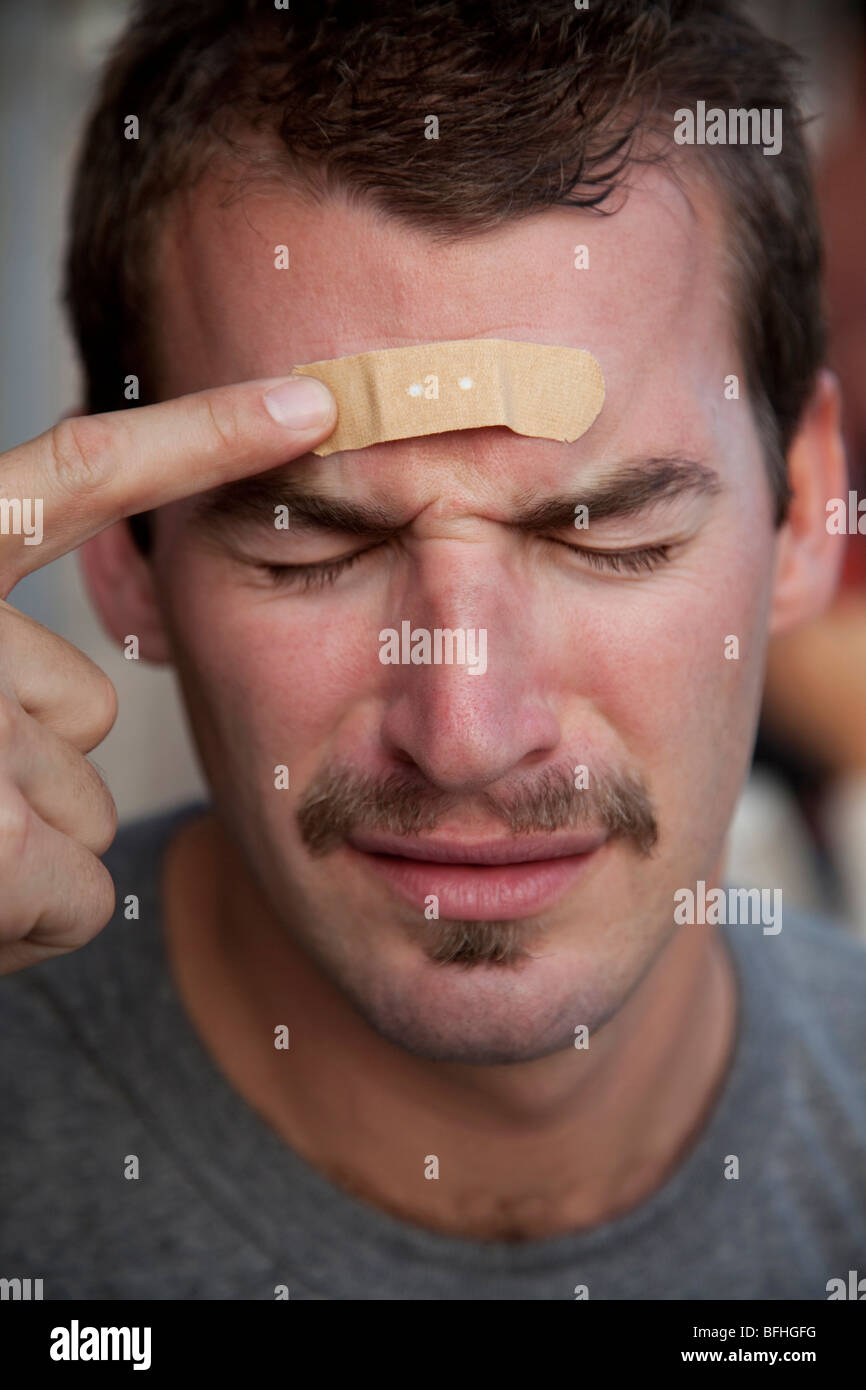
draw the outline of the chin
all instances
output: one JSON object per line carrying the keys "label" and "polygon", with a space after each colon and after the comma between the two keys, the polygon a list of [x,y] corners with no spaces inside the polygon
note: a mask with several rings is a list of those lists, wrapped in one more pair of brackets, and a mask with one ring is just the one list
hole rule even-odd
{"label": "chin", "polygon": [[600,1010],[577,1004],[577,999],[587,1000],[586,980],[570,988],[560,953],[528,955],[511,964],[440,964],[425,959],[410,970],[394,971],[386,968],[342,988],[372,1029],[389,1042],[410,1053],[430,1061],[490,1065],[533,1061],[573,1046],[575,1025],[588,1024],[591,1033]]}

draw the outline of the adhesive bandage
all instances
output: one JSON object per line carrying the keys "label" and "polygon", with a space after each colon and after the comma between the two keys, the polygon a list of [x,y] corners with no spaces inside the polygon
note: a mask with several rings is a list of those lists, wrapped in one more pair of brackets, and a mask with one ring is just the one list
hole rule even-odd
{"label": "adhesive bandage", "polygon": [[312,452],[323,457],[338,451],[361,449],[377,443],[449,431],[501,425],[523,435],[573,442],[593,424],[604,402],[605,386],[600,364],[587,350],[498,339],[469,339],[368,352],[294,367],[294,373],[318,378],[330,388],[337,401],[339,416],[335,432]]}

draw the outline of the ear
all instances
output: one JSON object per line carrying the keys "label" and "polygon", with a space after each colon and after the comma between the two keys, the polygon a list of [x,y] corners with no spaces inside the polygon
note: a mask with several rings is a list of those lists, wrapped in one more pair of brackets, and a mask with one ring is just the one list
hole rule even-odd
{"label": "ear", "polygon": [[167,663],[171,658],[160,610],[156,599],[151,566],[136,545],[127,521],[123,520],[110,526],[84,543],[77,551],[88,591],[107,632],[122,645],[131,634],[137,636],[140,656],[154,663]]}
{"label": "ear", "polygon": [[845,537],[829,533],[827,504],[830,499],[846,497],[847,471],[841,428],[841,395],[837,376],[823,368],[788,453],[788,473],[793,496],[785,523],[778,529],[776,567],[769,630],[771,635],[785,632],[819,616],[826,609],[835,590],[844,556]]}

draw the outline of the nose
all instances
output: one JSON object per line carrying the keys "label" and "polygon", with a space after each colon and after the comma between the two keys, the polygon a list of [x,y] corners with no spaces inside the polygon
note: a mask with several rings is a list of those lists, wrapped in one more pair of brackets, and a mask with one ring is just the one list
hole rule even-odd
{"label": "nose", "polygon": [[[484,558],[477,546],[462,545],[457,541],[438,541],[415,571],[413,586],[398,606],[404,608],[392,621],[392,630],[400,635],[399,655],[428,652],[431,659],[417,664],[400,661],[383,667],[385,705],[381,733],[385,754],[392,761],[413,763],[433,786],[454,793],[480,793],[516,770],[549,760],[561,741],[561,728],[545,688],[545,665],[535,624],[515,577],[493,557]],[[465,663],[447,659],[461,654],[460,639],[447,636],[464,632]],[[486,639],[486,670],[477,658],[477,674],[472,674],[471,657],[479,658]],[[437,647],[436,631],[443,635]]]}

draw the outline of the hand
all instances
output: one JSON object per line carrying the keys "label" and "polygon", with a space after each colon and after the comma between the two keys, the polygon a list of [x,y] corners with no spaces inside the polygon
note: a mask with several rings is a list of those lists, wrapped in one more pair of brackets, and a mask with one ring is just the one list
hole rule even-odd
{"label": "hand", "polygon": [[[100,858],[114,839],[118,817],[110,791],[86,756],[109,733],[117,713],[117,696],[110,679],[82,652],[4,602],[19,579],[71,550],[116,521],[249,474],[261,472],[304,454],[334,431],[337,405],[325,386],[308,378],[271,379],[192,394],[166,403],[98,415],[64,419],[36,439],[0,455],[0,741],[0,975],[85,945],[105,926],[114,911],[114,886]],[[286,391],[283,422],[271,416],[263,401],[267,390]]]}

